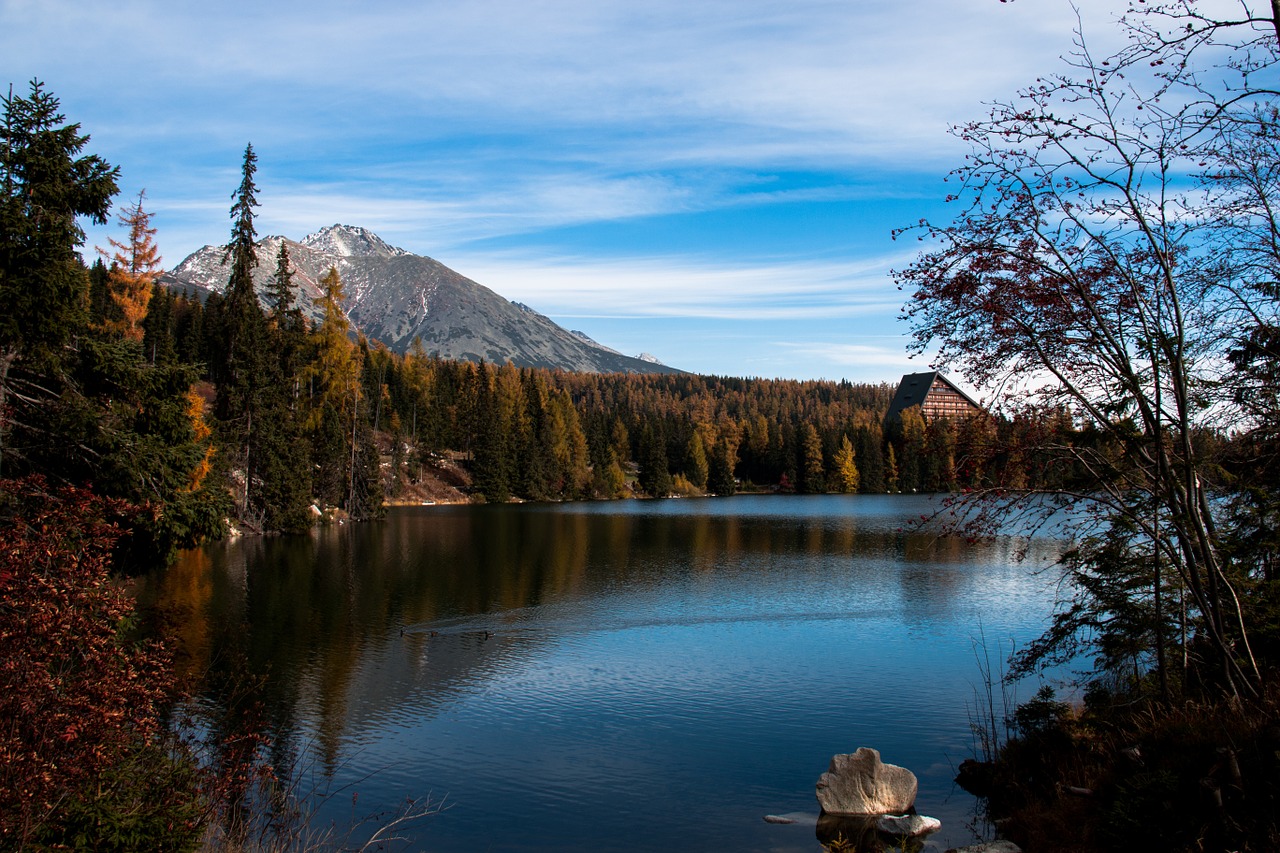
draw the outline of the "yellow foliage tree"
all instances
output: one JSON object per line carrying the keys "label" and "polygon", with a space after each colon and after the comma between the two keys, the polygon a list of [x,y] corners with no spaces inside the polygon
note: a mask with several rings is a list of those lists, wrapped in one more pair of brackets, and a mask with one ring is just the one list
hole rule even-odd
{"label": "yellow foliage tree", "polygon": [[342,280],[336,268],[331,268],[319,283],[323,293],[314,301],[323,311],[322,320],[312,333],[313,361],[303,372],[303,379],[307,383],[311,404],[307,425],[308,430],[316,430],[326,409],[340,414],[343,421],[349,420],[354,407],[362,396],[359,382],[361,365],[360,353],[348,336],[350,322],[340,304],[345,296]]}
{"label": "yellow foliage tree", "polygon": [[835,471],[834,482],[835,490],[844,493],[853,493],[858,491],[860,483],[860,474],[856,464],[856,458],[854,449],[850,440],[847,435],[842,438],[840,447],[834,458]]}

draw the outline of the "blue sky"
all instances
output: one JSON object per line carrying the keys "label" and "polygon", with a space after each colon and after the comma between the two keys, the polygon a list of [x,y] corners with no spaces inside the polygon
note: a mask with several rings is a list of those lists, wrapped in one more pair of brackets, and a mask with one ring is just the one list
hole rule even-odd
{"label": "blue sky", "polygon": [[[298,238],[334,222],[364,226],[629,355],[645,351],[686,370],[723,375],[891,381],[928,363],[907,358],[908,329],[896,319],[903,299],[887,273],[909,262],[920,244],[891,240],[891,229],[946,213],[944,176],[966,153],[947,126],[985,114],[984,105],[1057,68],[1057,57],[1069,51],[1077,14],[1066,0],[918,0],[890,4],[857,0],[479,0],[475,2],[187,2],[183,0],[0,0],[0,80],[21,92],[37,76],[92,137],[89,149],[122,168],[122,204],[145,188],[167,268],[204,244],[226,242],[244,145],[251,141],[259,157],[258,232]],[[1124,0],[1078,0],[1085,31],[1095,49],[1111,48]],[[119,231],[91,228],[88,250]]]}

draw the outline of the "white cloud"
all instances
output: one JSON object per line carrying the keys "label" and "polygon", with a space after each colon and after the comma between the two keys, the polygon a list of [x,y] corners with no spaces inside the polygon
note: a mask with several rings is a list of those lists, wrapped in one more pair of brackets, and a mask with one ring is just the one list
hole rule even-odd
{"label": "white cloud", "polygon": [[561,318],[614,317],[671,317],[723,320],[797,320],[812,318],[894,317],[902,304],[899,295],[887,282],[887,271],[898,258],[835,262],[786,261],[773,264],[737,265],[678,257],[590,259],[479,255],[452,257],[445,262],[510,299],[525,302],[541,312]]}

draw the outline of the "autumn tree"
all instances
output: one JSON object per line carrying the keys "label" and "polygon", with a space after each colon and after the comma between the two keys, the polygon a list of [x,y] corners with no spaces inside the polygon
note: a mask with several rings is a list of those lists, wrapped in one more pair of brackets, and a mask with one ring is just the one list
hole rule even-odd
{"label": "autumn tree", "polygon": [[854,447],[848,436],[842,436],[840,447],[834,458],[834,465],[833,480],[834,490],[843,493],[853,493],[859,491],[859,472],[856,461]]}
{"label": "autumn tree", "polygon": [[[993,107],[989,116],[956,129],[972,153],[955,175],[961,209],[952,221],[919,226],[930,247],[896,277],[910,295],[906,310],[920,351],[935,347],[939,366],[955,366],[980,385],[1015,388],[1039,419],[1070,410],[1101,438],[1088,445],[1051,441],[1037,450],[1072,459],[1075,469],[1091,474],[1087,487],[1050,489],[1049,500],[1028,501],[1035,484],[1008,496],[988,518],[1085,499],[1093,508],[1070,566],[1086,612],[1105,613],[1089,581],[1118,570],[1141,571],[1143,580],[1124,587],[1130,605],[1152,606],[1156,623],[1165,619],[1170,585],[1185,596],[1208,659],[1203,662],[1217,687],[1228,696],[1257,696],[1263,675],[1249,642],[1251,565],[1229,559],[1225,505],[1213,495],[1218,462],[1197,434],[1260,421],[1239,404],[1239,376],[1223,369],[1243,337],[1274,325],[1277,314],[1276,273],[1276,110],[1277,8],[1232,19],[1210,17],[1192,2],[1156,4],[1122,21],[1130,46],[1110,57],[1096,57],[1081,34],[1063,69]],[[1154,667],[1171,658],[1163,648],[1146,646]]]}
{"label": "autumn tree", "polygon": [[346,293],[337,268],[331,268],[320,282],[322,293],[315,301],[323,312],[321,322],[311,331],[310,356],[301,376],[307,399],[305,429],[309,439],[315,476],[313,491],[324,503],[346,509],[353,517],[366,518],[378,515],[381,510],[378,452],[374,445],[362,379],[364,359],[361,349],[348,339],[350,324],[342,305]]}
{"label": "autumn tree", "polygon": [[108,325],[129,339],[141,340],[143,336],[141,324],[146,315],[154,284],[161,270],[161,258],[154,240],[156,229],[150,225],[152,214],[144,210],[145,190],[141,190],[133,204],[123,209],[118,216],[119,224],[126,229],[127,237],[124,241],[107,238],[114,252],[98,251],[109,259],[108,282],[110,296],[119,310],[120,320]]}

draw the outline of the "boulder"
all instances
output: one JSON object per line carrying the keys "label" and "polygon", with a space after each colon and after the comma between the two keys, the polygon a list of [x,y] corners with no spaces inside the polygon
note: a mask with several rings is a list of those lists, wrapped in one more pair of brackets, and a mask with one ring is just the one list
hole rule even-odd
{"label": "boulder", "polygon": [[828,772],[822,774],[816,785],[816,795],[822,810],[829,814],[864,815],[902,814],[912,809],[919,785],[914,774],[905,768],[882,763],[879,751],[862,746],[854,754],[842,754],[832,757]]}
{"label": "boulder", "polygon": [[907,837],[915,837],[938,831],[941,827],[941,821],[935,818],[914,814],[896,816],[892,815],[882,815],[877,821],[877,828],[880,832],[891,835]]}

